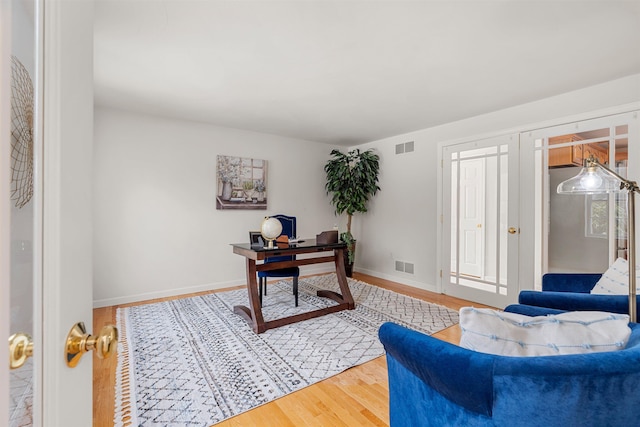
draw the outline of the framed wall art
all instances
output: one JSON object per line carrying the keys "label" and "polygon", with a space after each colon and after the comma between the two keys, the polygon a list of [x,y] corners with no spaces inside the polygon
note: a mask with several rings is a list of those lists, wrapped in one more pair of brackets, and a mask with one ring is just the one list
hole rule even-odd
{"label": "framed wall art", "polygon": [[217,182],[216,209],[220,210],[233,209],[267,210],[267,160],[218,155],[216,172]]}

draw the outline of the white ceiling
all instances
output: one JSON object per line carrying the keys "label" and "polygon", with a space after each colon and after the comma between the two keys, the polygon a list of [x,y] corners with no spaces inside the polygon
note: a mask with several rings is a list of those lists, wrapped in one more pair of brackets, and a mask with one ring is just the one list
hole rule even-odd
{"label": "white ceiling", "polygon": [[95,103],[171,117],[348,146],[422,129],[545,98],[640,72],[640,1],[525,1],[517,0],[485,1],[328,1],[284,1],[95,0]]}

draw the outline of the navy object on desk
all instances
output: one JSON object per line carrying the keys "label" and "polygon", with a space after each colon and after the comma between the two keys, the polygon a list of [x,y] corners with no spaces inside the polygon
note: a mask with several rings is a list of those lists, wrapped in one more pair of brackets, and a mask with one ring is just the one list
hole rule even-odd
{"label": "navy object on desk", "polygon": [[[295,306],[298,307],[298,279],[300,272],[299,267],[295,267],[285,268],[276,270],[262,271],[258,272],[260,302],[262,305],[263,293],[263,289],[265,297],[267,294],[266,282],[268,277],[279,277],[277,278],[289,277],[293,277],[293,294],[295,298]],[[285,236],[289,239],[293,239],[297,237],[296,230],[296,217],[279,214],[270,216],[279,220],[282,225],[282,236]],[[295,255],[288,256],[274,257],[267,258],[265,262],[274,262],[291,261],[295,260]]]}

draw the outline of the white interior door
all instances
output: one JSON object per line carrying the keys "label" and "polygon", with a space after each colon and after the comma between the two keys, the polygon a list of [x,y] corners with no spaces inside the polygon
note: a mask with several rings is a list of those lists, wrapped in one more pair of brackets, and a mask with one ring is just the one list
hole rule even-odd
{"label": "white interior door", "polygon": [[[0,2],[1,44],[0,131],[1,190],[0,225],[0,320],[5,346],[10,335],[32,324],[33,349],[33,357],[29,359],[33,374],[26,387],[31,389],[32,402],[21,407],[11,402],[18,396],[13,389],[9,393],[10,376],[8,351],[0,352],[0,425],[87,426],[92,425],[92,356],[85,356],[76,369],[69,368],[64,361],[65,339],[72,325],[83,320],[92,333],[92,271],[91,210],[93,117],[92,72],[93,3],[89,2],[11,0]],[[21,208],[11,207],[10,120],[10,57],[16,52],[25,64],[32,58],[34,90],[34,192],[30,201]],[[23,50],[24,33],[30,29],[33,42],[32,53]],[[22,302],[18,303],[18,296],[21,301],[31,300],[30,316]],[[32,294],[25,298],[24,291]]]}
{"label": "white interior door", "polygon": [[497,307],[503,307],[516,301],[519,290],[518,282],[519,200],[519,154],[518,135],[508,135],[472,142],[443,146],[443,236],[443,263],[442,268],[443,290],[446,294]]}
{"label": "white interior door", "polygon": [[460,260],[458,267],[461,275],[483,278],[484,250],[484,237],[485,187],[484,179],[486,158],[475,158],[457,163],[460,169],[459,180],[459,206],[460,219],[459,224],[454,224],[460,227],[460,248],[459,252]]}

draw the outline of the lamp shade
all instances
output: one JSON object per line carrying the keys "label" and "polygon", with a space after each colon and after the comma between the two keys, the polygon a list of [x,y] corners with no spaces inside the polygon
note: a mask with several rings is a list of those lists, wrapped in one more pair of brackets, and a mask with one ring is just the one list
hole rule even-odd
{"label": "lamp shade", "polygon": [[605,172],[599,167],[595,166],[590,166],[582,169],[579,174],[574,177],[560,183],[557,188],[557,193],[562,194],[598,194],[616,192],[621,191],[620,180],[616,179]]}

